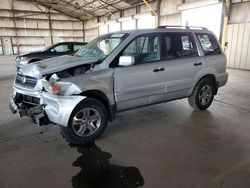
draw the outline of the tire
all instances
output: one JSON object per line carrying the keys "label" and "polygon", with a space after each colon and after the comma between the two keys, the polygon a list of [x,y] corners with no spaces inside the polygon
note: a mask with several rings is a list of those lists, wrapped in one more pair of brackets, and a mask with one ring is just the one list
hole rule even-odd
{"label": "tire", "polygon": [[108,115],[106,107],[100,102],[98,100],[90,98],[87,98],[77,105],[75,108],[72,112],[69,119],[68,125],[67,127],[61,126],[60,127],[63,137],[70,143],[76,145],[83,145],[94,141],[102,135],[107,125],[108,121]]}
{"label": "tire", "polygon": [[200,80],[196,86],[193,93],[188,99],[189,104],[193,109],[198,110],[205,110],[212,104],[214,97],[215,91],[215,87],[214,82],[210,79],[208,78],[204,78]]}

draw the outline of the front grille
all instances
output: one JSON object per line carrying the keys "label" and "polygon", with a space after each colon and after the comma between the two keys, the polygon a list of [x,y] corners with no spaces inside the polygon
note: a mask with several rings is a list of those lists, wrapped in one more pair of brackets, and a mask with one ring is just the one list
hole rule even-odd
{"label": "front grille", "polygon": [[18,93],[16,93],[15,100],[16,103],[22,103],[34,105],[39,105],[40,103],[40,98],[27,95]]}
{"label": "front grille", "polygon": [[37,83],[37,79],[33,77],[23,75],[19,73],[17,73],[15,82],[16,84],[27,88],[31,88],[31,89],[35,87]]}
{"label": "front grille", "polygon": [[23,101],[25,103],[37,105],[40,104],[40,98],[30,96],[26,95],[22,95]]}

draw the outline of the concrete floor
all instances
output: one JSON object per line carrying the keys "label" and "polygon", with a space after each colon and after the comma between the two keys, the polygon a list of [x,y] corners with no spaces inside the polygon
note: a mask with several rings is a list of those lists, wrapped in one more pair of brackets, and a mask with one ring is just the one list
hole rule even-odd
{"label": "concrete floor", "polygon": [[134,110],[119,114],[114,122],[109,125],[101,139],[94,144],[84,147],[77,147],[69,146],[61,136],[57,126],[38,127],[25,118],[20,118],[16,115],[12,115],[8,108],[8,102],[12,92],[12,78],[15,70],[13,64],[13,57],[0,57],[1,74],[0,79],[0,188],[7,188],[14,187],[35,188],[53,187],[96,188],[108,187],[117,188],[133,188],[137,187],[154,188],[214,188],[218,187],[229,188],[238,188],[250,187],[250,89],[249,85],[250,75],[249,71],[229,70],[230,75],[228,84],[220,90],[209,110],[202,112],[193,111],[189,106],[187,100],[180,100],[144,108]]}

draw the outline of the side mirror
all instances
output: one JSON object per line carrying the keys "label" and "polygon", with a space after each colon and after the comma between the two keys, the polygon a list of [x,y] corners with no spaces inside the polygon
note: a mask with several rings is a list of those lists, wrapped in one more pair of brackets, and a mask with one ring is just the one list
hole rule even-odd
{"label": "side mirror", "polygon": [[132,56],[120,56],[119,61],[119,66],[127,66],[134,65],[135,61],[135,58]]}
{"label": "side mirror", "polygon": [[51,52],[56,52],[55,49],[52,48],[50,51]]}

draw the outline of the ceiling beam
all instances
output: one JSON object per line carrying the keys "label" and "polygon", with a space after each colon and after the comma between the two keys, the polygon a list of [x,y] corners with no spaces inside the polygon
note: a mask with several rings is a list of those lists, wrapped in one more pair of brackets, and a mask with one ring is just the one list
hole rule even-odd
{"label": "ceiling beam", "polygon": [[[37,5],[40,5],[49,9],[50,10],[54,10],[65,15],[80,21],[92,20],[98,17],[103,16],[107,16],[107,14],[103,12],[102,12],[98,14],[98,11],[102,10],[108,12],[108,15],[110,15],[116,18],[117,17],[113,14],[136,6],[133,6],[125,8],[118,8],[116,5],[120,3],[126,1],[120,0],[107,1],[105,0],[92,0],[88,2],[84,1],[85,2],[84,4],[80,6],[74,3],[75,0],[23,0],[16,0],[19,1],[24,1],[33,3],[37,3]],[[99,3],[94,5],[97,6],[92,8],[90,7],[86,7],[96,2],[97,2]],[[146,2],[148,3],[156,0],[147,0]],[[139,5],[143,4],[143,0],[140,4],[136,4]],[[71,14],[70,10],[73,9]],[[53,14],[53,12],[50,13]],[[144,2],[146,5],[145,1]],[[67,10],[68,7],[68,12]]]}
{"label": "ceiling beam", "polygon": [[[86,15],[88,14],[94,17],[98,16],[92,13],[92,12],[85,9],[78,9],[85,12],[81,12]],[[75,9],[79,8],[74,4],[70,2],[64,1],[66,0],[61,0],[62,2],[67,4]]]}
{"label": "ceiling beam", "polygon": [[77,9],[80,9],[89,5],[97,1],[98,0],[93,0],[89,2],[87,2],[87,3],[83,5],[78,7]]}
{"label": "ceiling beam", "polygon": [[[99,10],[103,8],[104,10],[104,8],[108,8],[110,6],[106,4],[107,5],[103,5],[99,4],[101,5],[90,10],[91,12]],[[121,0],[115,2],[111,5],[115,6],[114,5],[119,3],[123,1]],[[125,9],[121,9],[119,11],[123,10]]]}
{"label": "ceiling beam", "polygon": [[114,8],[118,11],[120,11],[122,10],[113,5],[102,0],[100,0],[101,2],[109,6]]}

